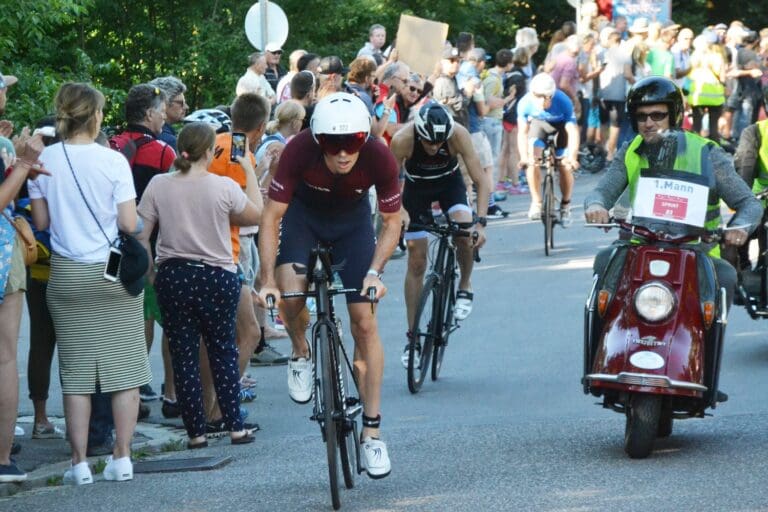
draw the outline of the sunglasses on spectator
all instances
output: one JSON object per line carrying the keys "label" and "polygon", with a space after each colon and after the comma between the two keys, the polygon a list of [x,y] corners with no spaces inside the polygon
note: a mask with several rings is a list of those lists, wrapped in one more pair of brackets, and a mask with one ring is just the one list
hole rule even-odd
{"label": "sunglasses on spectator", "polygon": [[410,86],[409,88],[411,92],[414,92],[420,94],[422,93],[423,89],[420,89],[414,86]]}
{"label": "sunglasses on spectator", "polygon": [[649,113],[642,113],[638,112],[635,114],[636,120],[640,123],[645,123],[650,116],[651,121],[657,122],[661,121],[668,117],[669,112],[654,111]]}
{"label": "sunglasses on spectator", "polygon": [[336,135],[328,134],[317,134],[317,141],[322,151],[330,155],[336,155],[342,151],[348,154],[353,154],[359,152],[362,147],[365,143],[367,139],[367,133],[363,132]]}
{"label": "sunglasses on spectator", "polygon": [[284,52],[282,50],[278,50],[276,51],[272,51],[268,52],[276,55],[280,55]]}

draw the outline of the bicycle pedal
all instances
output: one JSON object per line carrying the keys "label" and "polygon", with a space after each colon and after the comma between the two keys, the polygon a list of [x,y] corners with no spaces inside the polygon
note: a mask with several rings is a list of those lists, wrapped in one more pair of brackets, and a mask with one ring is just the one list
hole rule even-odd
{"label": "bicycle pedal", "polygon": [[345,406],[350,407],[356,405],[360,403],[360,400],[356,397],[347,397],[345,401]]}

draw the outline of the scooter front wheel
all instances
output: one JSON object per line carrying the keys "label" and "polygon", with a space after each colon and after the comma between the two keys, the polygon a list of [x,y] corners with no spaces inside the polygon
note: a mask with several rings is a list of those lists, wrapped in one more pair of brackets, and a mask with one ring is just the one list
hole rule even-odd
{"label": "scooter front wheel", "polygon": [[662,397],[648,394],[635,394],[630,398],[625,429],[625,452],[632,458],[645,458],[652,452],[655,439],[657,435],[662,405]]}

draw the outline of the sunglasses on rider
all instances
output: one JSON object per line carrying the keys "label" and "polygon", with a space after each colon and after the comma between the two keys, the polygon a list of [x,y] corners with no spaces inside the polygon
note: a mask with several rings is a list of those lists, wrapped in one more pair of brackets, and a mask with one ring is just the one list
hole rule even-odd
{"label": "sunglasses on rider", "polygon": [[416,93],[421,94],[423,90],[418,88],[414,86],[410,86],[409,88],[411,92],[412,92]]}
{"label": "sunglasses on rider", "polygon": [[318,134],[317,137],[318,144],[323,152],[332,155],[336,155],[342,151],[348,154],[353,154],[359,152],[362,147],[365,143],[367,139],[367,132],[358,132],[356,133],[335,135],[329,134]]}
{"label": "sunglasses on rider", "polygon": [[663,112],[656,111],[648,113],[642,113],[638,112],[635,114],[636,120],[640,123],[645,123],[650,116],[651,121],[658,122],[664,120],[669,114],[669,112]]}

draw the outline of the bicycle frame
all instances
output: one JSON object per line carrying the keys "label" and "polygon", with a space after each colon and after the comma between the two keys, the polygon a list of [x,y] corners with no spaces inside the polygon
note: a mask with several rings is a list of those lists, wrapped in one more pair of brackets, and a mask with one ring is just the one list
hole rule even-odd
{"label": "bicycle frame", "polygon": [[542,206],[541,219],[544,225],[545,235],[544,245],[545,251],[545,255],[549,255],[550,249],[554,248],[553,228],[555,224],[559,223],[555,210],[555,194],[554,189],[556,160],[555,156],[554,135],[548,135],[540,162],[540,169],[544,171],[542,178],[542,190],[541,194],[542,202]]}

